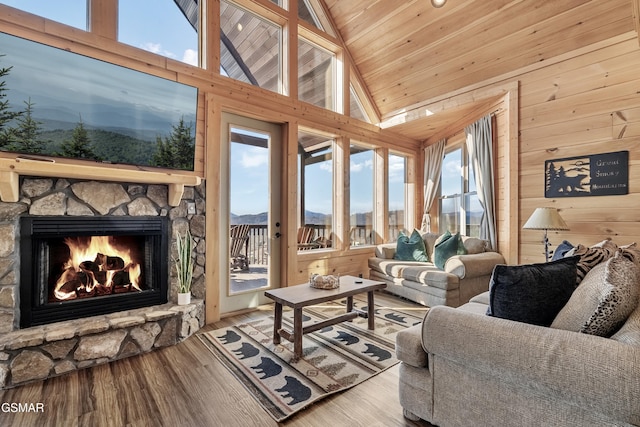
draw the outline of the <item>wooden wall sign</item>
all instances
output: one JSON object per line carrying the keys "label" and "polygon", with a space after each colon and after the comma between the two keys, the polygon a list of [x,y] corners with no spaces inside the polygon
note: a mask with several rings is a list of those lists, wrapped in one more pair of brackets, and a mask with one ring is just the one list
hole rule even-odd
{"label": "wooden wall sign", "polygon": [[545,198],[591,196],[628,194],[628,177],[629,151],[624,151],[550,160],[545,161]]}

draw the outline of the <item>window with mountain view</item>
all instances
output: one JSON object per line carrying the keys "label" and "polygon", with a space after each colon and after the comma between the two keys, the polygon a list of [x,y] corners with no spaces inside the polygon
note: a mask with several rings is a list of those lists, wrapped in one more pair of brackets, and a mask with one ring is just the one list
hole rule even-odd
{"label": "window with mountain view", "polygon": [[334,200],[333,187],[333,174],[334,164],[333,160],[334,146],[334,139],[327,136],[306,131],[298,131],[298,155],[299,161],[298,180],[299,228],[307,227],[308,233],[300,233],[304,241],[298,241],[299,250],[320,249],[332,247],[334,238],[333,233],[334,228],[333,217]]}
{"label": "window with mountain view", "polygon": [[390,153],[388,157],[388,216],[389,230],[388,241],[393,242],[397,240],[398,235],[400,230],[406,230],[406,199],[407,195],[406,184],[407,158],[399,154]]}
{"label": "window with mountain view", "polygon": [[463,235],[479,237],[480,225],[483,209],[479,202],[476,190],[475,179],[465,144],[462,144],[446,152],[443,162],[441,177],[441,193],[439,199],[439,232],[448,230],[452,233],[459,232]]}
{"label": "window with mountain view", "polygon": [[374,216],[375,212],[374,205],[374,158],[375,152],[373,148],[358,144],[352,144],[350,148],[350,246],[370,245],[375,243]]}

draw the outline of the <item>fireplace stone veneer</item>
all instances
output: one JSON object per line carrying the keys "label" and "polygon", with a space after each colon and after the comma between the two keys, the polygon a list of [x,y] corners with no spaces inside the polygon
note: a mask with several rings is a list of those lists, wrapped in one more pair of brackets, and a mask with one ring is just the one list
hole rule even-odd
{"label": "fireplace stone veneer", "polygon": [[[196,187],[186,187],[179,206],[173,207],[168,204],[168,186],[24,177],[20,181],[20,200],[14,203],[0,203],[0,388],[7,388],[150,351],[177,343],[193,334],[204,325],[204,273],[205,241],[204,182]],[[176,306],[177,288],[174,268],[169,272],[168,303],[64,321],[20,329],[20,288],[21,270],[20,243],[20,218],[25,216],[68,216],[73,217],[102,216],[167,217],[170,247],[169,258],[175,255],[175,235],[189,230],[194,238],[196,255],[192,291],[192,305]]]}

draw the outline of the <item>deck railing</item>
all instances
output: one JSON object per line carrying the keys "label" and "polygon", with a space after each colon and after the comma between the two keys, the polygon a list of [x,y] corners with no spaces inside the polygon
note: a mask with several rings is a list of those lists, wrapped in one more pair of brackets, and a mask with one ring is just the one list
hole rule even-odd
{"label": "deck railing", "polygon": [[[249,265],[267,265],[269,246],[269,237],[267,231],[267,225],[259,225],[251,224],[249,232],[249,238],[247,242],[247,252],[249,260]],[[350,239],[353,246],[371,244],[372,238],[371,231],[371,227],[362,225],[352,227]],[[306,225],[312,227],[316,230],[316,237],[324,238],[326,240],[330,240],[331,236],[331,227],[326,225],[310,224]],[[393,236],[393,241],[398,234],[398,226],[390,226],[390,236]]]}

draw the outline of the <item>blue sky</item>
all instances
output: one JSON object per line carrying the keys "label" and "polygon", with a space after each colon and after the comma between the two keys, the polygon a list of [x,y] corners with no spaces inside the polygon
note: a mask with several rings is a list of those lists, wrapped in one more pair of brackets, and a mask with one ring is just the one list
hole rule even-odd
{"label": "blue sky", "polygon": [[[124,43],[197,66],[197,35],[172,0],[126,0],[119,3],[119,40]],[[259,213],[267,210],[267,193],[263,187],[267,184],[266,163],[266,153],[254,147],[244,146],[234,151],[232,170],[238,171],[232,178],[233,185],[232,192],[236,196],[232,202],[232,211],[236,214]],[[27,11],[83,30],[87,29],[86,16],[86,0],[0,0],[1,3]],[[351,192],[352,212],[369,211],[371,207],[373,166],[369,158],[363,159],[355,155],[351,165]],[[329,214],[331,207],[331,170],[327,167],[319,167],[307,176],[307,192],[313,195],[306,206],[308,210]],[[391,156],[389,164],[389,210],[404,208],[404,167],[398,156]]]}

